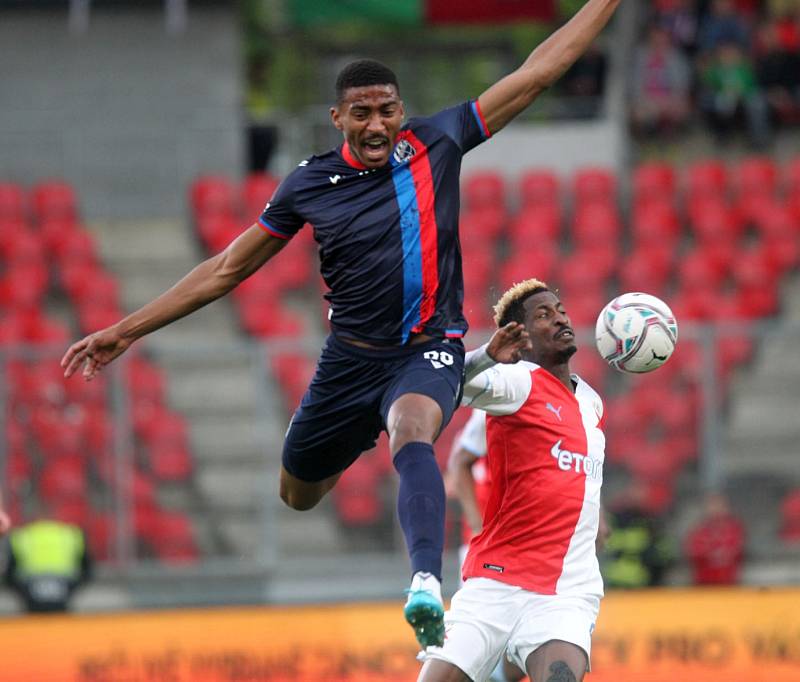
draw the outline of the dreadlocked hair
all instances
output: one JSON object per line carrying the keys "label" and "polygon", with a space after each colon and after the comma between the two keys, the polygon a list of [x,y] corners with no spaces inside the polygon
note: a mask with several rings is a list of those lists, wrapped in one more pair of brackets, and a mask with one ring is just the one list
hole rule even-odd
{"label": "dreadlocked hair", "polygon": [[494,320],[498,328],[502,327],[510,322],[524,323],[525,312],[523,303],[531,296],[538,293],[552,290],[544,281],[533,278],[515,284],[502,295],[494,307]]}

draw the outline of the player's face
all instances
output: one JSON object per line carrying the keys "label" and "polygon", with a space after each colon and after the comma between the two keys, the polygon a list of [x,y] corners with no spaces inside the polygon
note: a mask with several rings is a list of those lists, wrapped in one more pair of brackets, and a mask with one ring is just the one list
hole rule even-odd
{"label": "player's face", "polygon": [[562,304],[555,294],[549,291],[545,291],[533,295],[525,301],[525,325],[530,337],[532,347],[531,358],[536,363],[546,367],[567,362],[576,351],[575,336],[569,319]]}
{"label": "player's face", "polygon": [[353,156],[367,168],[377,168],[383,166],[388,162],[403,121],[404,113],[403,104],[394,85],[373,85],[346,89],[342,102],[331,109],[332,122],[337,129],[341,130]]}

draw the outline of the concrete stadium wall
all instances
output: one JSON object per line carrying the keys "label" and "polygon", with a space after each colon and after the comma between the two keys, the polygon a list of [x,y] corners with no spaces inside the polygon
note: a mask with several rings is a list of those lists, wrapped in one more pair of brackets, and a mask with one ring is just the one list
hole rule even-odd
{"label": "concrete stadium wall", "polygon": [[181,215],[184,211],[187,184],[200,172],[217,172],[236,177],[242,170],[243,144],[240,107],[243,99],[243,74],[238,26],[233,8],[191,10],[186,32],[178,35],[165,31],[163,12],[153,7],[143,10],[101,7],[94,11],[86,33],[69,34],[65,10],[32,11],[0,10],[0,179],[30,184],[49,177],[62,177],[76,185],[86,217],[129,218]]}

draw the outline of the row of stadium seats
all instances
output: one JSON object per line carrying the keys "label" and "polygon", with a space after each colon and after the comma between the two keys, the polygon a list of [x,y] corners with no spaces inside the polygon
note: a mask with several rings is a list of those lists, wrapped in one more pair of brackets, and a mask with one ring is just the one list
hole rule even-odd
{"label": "row of stadium seats", "polygon": [[[199,556],[190,519],[160,505],[156,490],[163,485],[189,485],[194,467],[184,419],[167,408],[164,376],[159,367],[134,353],[126,363],[125,388],[135,446],[130,480],[119,475],[114,462],[114,425],[109,384],[103,375],[88,383],[76,378],[65,380],[57,359],[76,333],[89,333],[116,321],[122,316],[117,278],[103,267],[94,239],[81,221],[74,190],[63,182],[46,182],[26,191],[22,186],[0,182],[0,329],[0,351],[4,351],[6,474],[13,517],[23,520],[28,509],[45,509],[51,514],[85,527],[94,553],[100,560],[115,557],[114,498],[122,494],[132,500],[134,538],[143,555],[165,560],[188,560]],[[47,310],[59,306],[77,321],[75,332]]]}

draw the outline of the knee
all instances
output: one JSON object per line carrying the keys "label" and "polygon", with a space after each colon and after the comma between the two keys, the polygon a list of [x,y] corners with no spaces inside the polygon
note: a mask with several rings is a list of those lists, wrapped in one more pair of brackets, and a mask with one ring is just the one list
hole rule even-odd
{"label": "knee", "polygon": [[398,419],[389,433],[390,447],[393,453],[395,453],[406,444],[413,442],[419,442],[432,443],[434,438],[434,430],[428,420],[417,417],[407,417]]}
{"label": "knee", "polygon": [[282,501],[291,509],[299,511],[306,511],[315,507],[320,498],[302,494],[295,490],[283,480],[280,485],[279,495]]}

